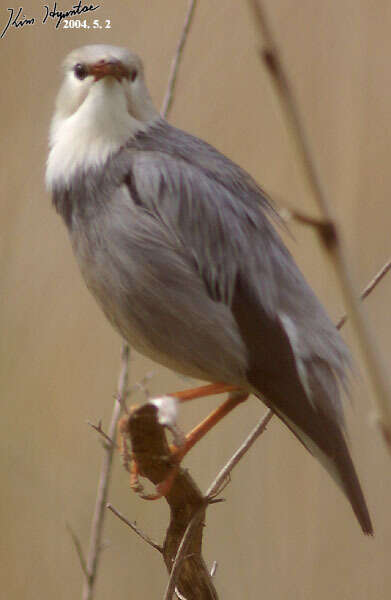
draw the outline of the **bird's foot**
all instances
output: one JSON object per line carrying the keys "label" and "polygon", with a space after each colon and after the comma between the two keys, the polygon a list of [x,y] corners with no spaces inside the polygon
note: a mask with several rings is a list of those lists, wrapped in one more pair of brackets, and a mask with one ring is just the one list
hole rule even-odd
{"label": "bird's foot", "polygon": [[[165,479],[158,483],[154,493],[146,494],[139,478],[142,473],[129,448],[129,419],[135,407],[131,408],[131,413],[122,418],[119,423],[119,432],[121,440],[119,445],[124,465],[130,474],[130,488],[142,498],[148,500],[157,500],[169,494],[178,474],[181,462],[190,449],[227,414],[239,404],[246,400],[249,392],[221,384],[213,384],[197,389],[201,390],[201,394],[195,395],[194,390],[156,398],[149,402],[157,408],[157,418],[160,425],[170,430],[173,436],[174,445],[170,446],[170,460],[171,466]],[[176,423],[177,410],[178,402],[183,402],[191,398],[208,395],[207,391],[214,393],[230,392],[228,399],[185,436]]]}
{"label": "bird's foot", "polygon": [[170,446],[171,455],[170,459],[171,467],[166,478],[157,484],[154,493],[146,493],[143,486],[140,481],[140,476],[143,475],[135,458],[130,449],[129,426],[129,420],[137,406],[131,407],[129,413],[121,418],[118,424],[118,436],[119,440],[118,444],[120,451],[124,468],[130,473],[130,488],[143,499],[148,500],[157,500],[167,495],[170,491],[177,475],[181,461],[184,455],[182,450],[186,445],[186,437],[176,422],[177,408],[178,400],[171,396],[164,396],[153,399],[149,402],[157,408],[157,416],[159,424],[168,429],[172,434],[174,444]]}
{"label": "bird's foot", "polygon": [[137,462],[133,459],[130,478],[130,487],[139,497],[145,500],[158,500],[168,495],[171,490],[179,470],[179,463],[172,466],[166,478],[160,482],[155,487],[155,493],[145,493],[143,485],[139,482],[139,475],[140,475]]}

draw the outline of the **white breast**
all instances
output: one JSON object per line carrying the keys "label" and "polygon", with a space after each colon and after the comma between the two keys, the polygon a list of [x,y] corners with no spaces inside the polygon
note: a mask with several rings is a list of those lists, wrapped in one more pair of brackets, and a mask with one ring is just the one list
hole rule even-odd
{"label": "white breast", "polygon": [[103,80],[94,83],[84,101],[72,115],[63,115],[59,110],[54,116],[51,129],[50,140],[50,151],[47,164],[46,177],[47,188],[52,189],[55,184],[67,184],[76,171],[102,165],[112,153],[116,152],[133,135],[144,128],[143,124],[131,116],[128,111],[125,94],[120,83],[114,80],[109,82]]}

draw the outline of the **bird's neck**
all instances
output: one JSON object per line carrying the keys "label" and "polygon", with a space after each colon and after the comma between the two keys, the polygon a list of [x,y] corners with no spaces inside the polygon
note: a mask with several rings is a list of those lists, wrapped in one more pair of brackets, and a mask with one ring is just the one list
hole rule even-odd
{"label": "bird's neck", "polygon": [[138,133],[146,130],[152,121],[145,121],[137,120],[129,114],[126,99],[119,85],[106,86],[98,82],[91,90],[87,98],[76,112],[71,115],[65,115],[60,112],[56,113],[53,119],[50,136],[50,151],[48,159],[46,174],[46,182],[49,190],[59,185],[67,185],[76,172],[84,171],[102,166],[112,154],[119,150],[127,141]]}

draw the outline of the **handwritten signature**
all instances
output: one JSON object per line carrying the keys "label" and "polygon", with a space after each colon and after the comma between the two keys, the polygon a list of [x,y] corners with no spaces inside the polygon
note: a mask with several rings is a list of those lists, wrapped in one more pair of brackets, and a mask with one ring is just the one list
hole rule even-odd
{"label": "handwritten signature", "polygon": [[[45,14],[42,20],[42,24],[46,23],[48,19],[56,20],[56,29],[59,27],[63,19],[70,17],[97,10],[100,5],[86,4],[82,4],[81,0],[77,4],[73,4],[71,9],[61,10],[57,9],[57,1],[52,6],[44,5]],[[27,17],[23,14],[23,7],[19,7],[17,11],[13,8],[6,8],[10,12],[8,21],[2,31],[0,37],[0,39],[4,37],[10,27],[13,27],[17,29],[29,25],[34,25],[36,21],[35,17]]]}

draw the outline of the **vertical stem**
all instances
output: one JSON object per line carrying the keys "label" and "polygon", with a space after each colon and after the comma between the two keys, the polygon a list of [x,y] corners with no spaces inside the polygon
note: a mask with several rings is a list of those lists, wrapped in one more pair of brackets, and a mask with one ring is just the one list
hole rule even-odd
{"label": "vertical stem", "polygon": [[188,8],[180,39],[179,39],[175,54],[172,60],[168,84],[166,92],[161,109],[161,114],[163,118],[166,118],[172,106],[179,67],[183,52],[184,47],[192,22],[196,5],[196,0],[189,0]]}
{"label": "vertical stem", "polygon": [[[91,600],[93,596],[102,544],[102,536],[111,471],[113,456],[116,445],[116,443],[106,445],[105,453],[99,479],[94,512],[92,521],[88,556],[87,559],[87,577],[84,584],[82,596],[82,600]],[[113,442],[115,441],[116,429],[121,411],[121,401],[125,400],[128,383],[129,357],[129,347],[124,341],[121,352],[121,366],[118,380],[117,391],[117,398],[114,404],[108,435]]]}
{"label": "vertical stem", "polygon": [[360,308],[356,292],[353,285],[345,248],[334,219],[333,211],[323,188],[308,141],[294,93],[287,73],[282,64],[280,53],[261,0],[247,0],[254,17],[263,45],[260,49],[260,55],[270,75],[280,101],[295,150],[301,162],[305,178],[314,199],[321,211],[327,227],[317,229],[320,239],[328,253],[340,284],[368,372],[379,414],[380,427],[389,450],[391,451],[391,395],[390,382],[383,362],[373,338],[368,322]]}

